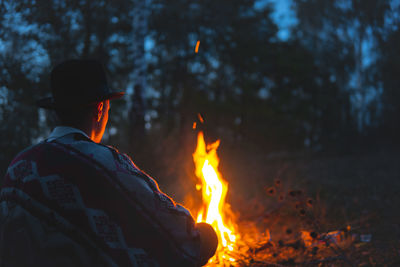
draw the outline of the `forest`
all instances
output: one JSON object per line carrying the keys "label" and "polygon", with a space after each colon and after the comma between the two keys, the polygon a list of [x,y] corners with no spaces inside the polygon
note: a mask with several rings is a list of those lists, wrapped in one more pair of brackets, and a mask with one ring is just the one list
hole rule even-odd
{"label": "forest", "polygon": [[[257,190],[272,183],[276,177],[295,187],[301,187],[314,196],[319,192],[327,207],[344,207],[346,216],[338,209],[326,215],[340,219],[333,227],[364,216],[360,207],[371,207],[367,212],[374,214],[371,224],[381,225],[380,217],[399,234],[398,219],[391,214],[400,203],[395,188],[398,183],[400,95],[400,3],[395,0],[285,0],[289,7],[287,11],[292,23],[285,28],[286,36],[281,36],[284,18],[275,16],[281,0],[190,0],[133,0],[129,1],[89,0],[0,0],[0,174],[4,175],[9,164],[19,151],[44,139],[58,123],[54,113],[37,107],[35,101],[50,94],[49,74],[53,66],[64,60],[74,58],[96,58],[106,67],[111,88],[126,91],[125,98],[111,102],[110,119],[103,143],[111,145],[130,155],[136,164],[158,180],[161,187],[181,201],[194,189],[195,181],[192,158],[198,129],[204,131],[207,143],[221,139],[220,154],[222,171],[233,188],[228,197],[233,203],[241,201],[231,195],[240,195],[244,198],[262,194]],[[378,231],[381,242],[394,233]],[[194,50],[199,40],[198,52]]]}

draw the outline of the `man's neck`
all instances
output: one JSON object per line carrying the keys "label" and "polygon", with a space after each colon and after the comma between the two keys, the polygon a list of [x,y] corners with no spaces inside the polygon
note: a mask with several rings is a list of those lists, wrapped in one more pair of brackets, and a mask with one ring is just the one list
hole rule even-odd
{"label": "man's neck", "polygon": [[97,122],[94,120],[90,121],[87,121],[81,124],[77,125],[66,125],[64,126],[72,127],[79,130],[83,132],[93,141],[97,143],[100,143],[102,135],[101,137],[100,137],[97,130]]}
{"label": "man's neck", "polygon": [[95,133],[92,126],[87,125],[59,125],[62,126],[69,127],[77,129],[81,131],[87,135],[92,141],[96,141],[94,140],[95,136]]}
{"label": "man's neck", "polygon": [[76,127],[74,127],[82,131],[93,141],[97,143],[98,143],[101,141],[101,137],[99,141],[99,139],[98,135],[96,131],[96,123],[93,121],[89,124],[90,123]]}

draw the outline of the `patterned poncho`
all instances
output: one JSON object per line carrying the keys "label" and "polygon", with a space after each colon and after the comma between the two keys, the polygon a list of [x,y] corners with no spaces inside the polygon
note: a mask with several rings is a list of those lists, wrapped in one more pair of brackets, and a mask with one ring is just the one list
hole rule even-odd
{"label": "patterned poncho", "polygon": [[136,167],[128,156],[119,152],[114,148],[95,143],[79,130],[64,127],[55,130],[51,137],[23,151],[12,161],[3,180],[0,197],[1,249],[0,266],[17,265],[22,262],[29,266],[199,266],[200,240],[193,219],[188,210],[176,203],[161,191],[154,180]]}

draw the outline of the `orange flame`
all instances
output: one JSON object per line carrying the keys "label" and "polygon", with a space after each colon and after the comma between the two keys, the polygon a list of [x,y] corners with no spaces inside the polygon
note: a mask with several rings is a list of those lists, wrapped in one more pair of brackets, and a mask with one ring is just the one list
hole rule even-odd
{"label": "orange flame", "polygon": [[201,189],[199,184],[195,187],[202,190],[203,205],[200,210],[197,216],[197,222],[205,222],[211,225],[217,233],[219,241],[217,252],[215,257],[208,262],[216,261],[220,262],[226,260],[234,263],[235,259],[225,253],[225,251],[233,251],[238,235],[235,231],[235,227],[231,221],[228,221],[227,214],[231,214],[229,205],[225,203],[225,199],[228,189],[228,184],[222,177],[218,170],[219,160],[217,153],[217,149],[219,145],[219,140],[206,146],[204,139],[203,132],[198,133],[197,147],[193,155],[193,159],[195,164],[195,174],[201,181]]}

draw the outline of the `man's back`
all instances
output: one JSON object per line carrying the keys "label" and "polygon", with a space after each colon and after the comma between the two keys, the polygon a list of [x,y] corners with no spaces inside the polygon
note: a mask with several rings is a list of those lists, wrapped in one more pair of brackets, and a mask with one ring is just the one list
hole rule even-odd
{"label": "man's back", "polygon": [[[188,211],[175,203],[158,189],[156,182],[137,168],[129,157],[112,148],[94,143],[80,131],[72,128],[53,132],[50,138],[20,153],[11,163],[3,183],[1,194],[1,259],[7,267],[21,260],[21,249],[27,256],[23,259],[33,261],[30,265],[45,265],[51,256],[46,254],[53,253],[55,260],[61,261],[56,265],[67,266],[144,266],[148,265],[195,266],[205,260],[200,258],[200,241],[199,232],[195,229],[193,219]],[[55,265],[55,261],[47,265]],[[60,260],[63,256],[66,261]]]}

